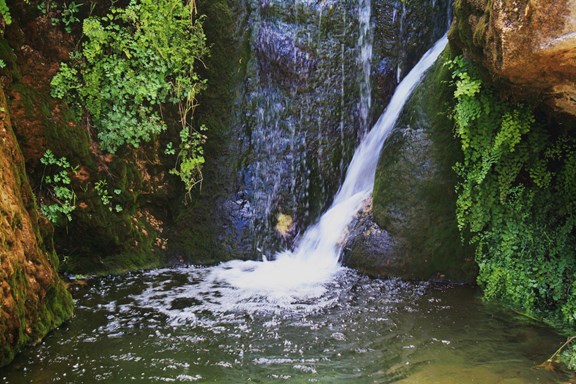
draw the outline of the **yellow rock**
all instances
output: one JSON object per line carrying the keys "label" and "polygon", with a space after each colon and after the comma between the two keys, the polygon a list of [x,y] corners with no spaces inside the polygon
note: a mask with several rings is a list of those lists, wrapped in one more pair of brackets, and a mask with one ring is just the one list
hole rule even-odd
{"label": "yellow rock", "polygon": [[289,215],[281,213],[280,212],[277,216],[277,223],[275,227],[276,231],[281,235],[284,237],[287,237],[292,229],[294,225],[294,223],[293,218]]}

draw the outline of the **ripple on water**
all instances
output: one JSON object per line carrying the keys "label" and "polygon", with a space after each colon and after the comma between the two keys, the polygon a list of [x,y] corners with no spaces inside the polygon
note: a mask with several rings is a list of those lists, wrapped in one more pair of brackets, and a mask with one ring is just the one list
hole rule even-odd
{"label": "ripple on water", "polygon": [[322,284],[323,294],[314,298],[291,295],[270,299],[254,291],[250,294],[221,279],[212,279],[214,268],[182,267],[93,281],[77,293],[77,310],[75,319],[31,351],[20,356],[13,365],[0,371],[0,376],[6,384],[36,383],[199,382],[245,383],[249,380],[262,382],[423,383],[481,382],[485,384],[510,382],[523,383],[557,383],[560,377],[531,369],[554,350],[561,338],[544,329],[498,312],[483,304],[471,290],[463,287],[441,288],[425,283],[370,279],[340,268],[331,282]]}

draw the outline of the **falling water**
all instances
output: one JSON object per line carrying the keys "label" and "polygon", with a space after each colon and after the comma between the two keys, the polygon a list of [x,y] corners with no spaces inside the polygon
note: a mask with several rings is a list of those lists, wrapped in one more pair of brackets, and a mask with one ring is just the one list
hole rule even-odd
{"label": "falling water", "polygon": [[447,4],[446,9],[447,7],[447,25],[448,29],[450,28],[452,21],[452,2],[449,1]]}
{"label": "falling water", "polygon": [[284,301],[308,299],[322,295],[325,291],[323,284],[329,282],[340,269],[339,260],[344,242],[346,229],[373,189],[376,168],[382,146],[395,124],[404,105],[428,68],[435,62],[447,43],[446,34],[428,51],[398,86],[388,106],[373,128],[358,147],[348,168],[345,180],[329,209],[325,212],[317,223],[308,228],[297,243],[293,251],[288,250],[278,253],[272,261],[234,261],[223,264],[212,271],[211,278],[220,282],[226,282],[242,291],[243,295]]}
{"label": "falling water", "polygon": [[371,65],[373,49],[372,36],[372,30],[370,26],[371,10],[371,0],[359,0],[359,21],[360,27],[358,45],[360,49],[359,64],[361,68],[360,79],[360,92],[359,111],[361,122],[361,126],[359,132],[361,138],[368,131],[369,118],[369,114],[371,107],[372,100],[371,95],[372,91],[371,86]]}
{"label": "falling water", "polygon": [[[254,10],[248,22],[251,26],[250,43],[253,57],[248,61],[245,90],[241,102],[242,143],[244,151],[239,164],[242,170],[238,196],[233,198],[248,208],[239,215],[234,211],[233,225],[227,226],[228,251],[242,258],[249,258],[256,252],[263,257],[268,257],[294,243],[294,237],[316,219],[330,202],[344,178],[345,167],[350,160],[355,143],[362,126],[359,109],[361,73],[358,19],[359,0],[354,3],[336,0],[318,2],[314,0],[268,0],[254,2]],[[240,239],[235,232],[236,222],[248,227]],[[281,217],[287,218],[289,225],[279,226]],[[331,137],[340,139],[332,143]]]}
{"label": "falling water", "polygon": [[[402,11],[400,16],[399,23],[399,34],[400,36],[404,36],[404,27],[407,11],[405,2],[401,2]],[[403,60],[399,60],[396,73],[397,75],[397,83],[401,83],[400,82],[402,78],[402,70],[401,65]],[[405,55],[404,51],[401,52],[401,57]]]}

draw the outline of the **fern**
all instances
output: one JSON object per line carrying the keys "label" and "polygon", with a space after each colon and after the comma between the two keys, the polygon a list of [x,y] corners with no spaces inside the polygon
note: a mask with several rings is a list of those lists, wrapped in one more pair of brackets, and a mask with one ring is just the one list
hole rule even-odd
{"label": "fern", "polygon": [[476,260],[479,266],[478,284],[483,288],[486,298],[504,302],[524,312],[552,323],[576,325],[576,240],[574,234],[576,230],[576,139],[568,132],[550,130],[539,124],[528,106],[506,102],[498,97],[495,90],[481,81],[475,68],[460,56],[446,64],[452,68],[455,105],[451,115],[455,123],[455,132],[464,153],[463,160],[454,167],[460,180],[457,186],[457,219],[460,230],[476,248]]}

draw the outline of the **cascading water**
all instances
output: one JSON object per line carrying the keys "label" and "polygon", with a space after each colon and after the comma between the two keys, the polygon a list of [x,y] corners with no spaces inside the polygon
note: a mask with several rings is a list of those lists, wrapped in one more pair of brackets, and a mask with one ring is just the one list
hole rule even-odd
{"label": "cascading water", "polygon": [[[245,221],[250,223],[250,240],[254,245],[252,252],[237,257],[268,256],[290,245],[294,236],[317,218],[327,205],[343,179],[339,163],[348,164],[359,133],[369,124],[359,116],[369,116],[369,75],[370,63],[360,62],[359,57],[370,60],[367,46],[369,42],[369,11],[363,25],[365,42],[359,45],[359,17],[364,14],[358,10],[366,6],[367,0],[348,2],[341,0],[322,1],[298,0],[291,2],[280,0],[254,1],[249,22],[251,29],[250,47],[254,55],[247,65],[247,75],[242,98],[242,139],[247,150],[243,157],[241,167],[242,188],[238,196],[248,208]],[[283,216],[289,222],[280,231],[278,224]],[[364,112],[360,112],[359,100],[363,100]],[[360,83],[363,83],[364,96],[360,95]],[[331,137],[340,137],[338,142],[330,141]]]}
{"label": "cascading water", "polygon": [[372,42],[372,29],[370,25],[371,13],[371,0],[360,0],[359,7],[359,25],[360,27],[358,45],[360,48],[359,62],[361,70],[359,83],[360,87],[360,93],[359,110],[361,122],[361,126],[359,132],[361,138],[368,131],[369,118],[372,101],[371,92],[372,94],[371,79],[371,65],[373,49]]}
{"label": "cascading water", "polygon": [[210,279],[221,282],[226,282],[242,291],[245,298],[254,297],[266,297],[273,300],[288,301],[307,299],[320,296],[325,292],[324,283],[329,282],[340,269],[339,260],[345,238],[346,229],[362,205],[364,200],[370,195],[373,187],[376,168],[382,146],[392,129],[404,105],[424,74],[437,59],[447,43],[446,34],[428,51],[398,86],[388,106],[375,125],[357,149],[350,164],[344,181],[331,206],[322,216],[319,221],[308,229],[298,241],[294,250],[278,253],[272,261],[234,261],[223,264],[211,272]]}
{"label": "cascading water", "polygon": [[[399,32],[400,36],[403,36],[405,32],[404,29],[406,28],[404,27],[406,20],[406,13],[407,11],[405,2],[401,2],[401,12],[399,20]],[[402,70],[401,65],[403,61],[405,61],[406,52],[402,51],[400,55],[400,59],[397,65],[396,74],[396,80],[399,84],[402,78]]]}

